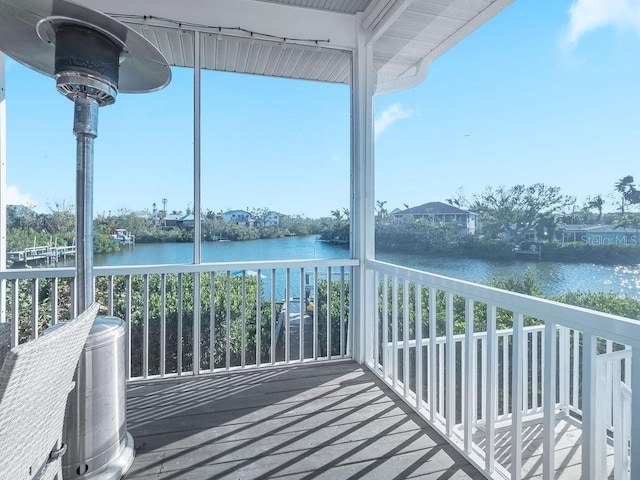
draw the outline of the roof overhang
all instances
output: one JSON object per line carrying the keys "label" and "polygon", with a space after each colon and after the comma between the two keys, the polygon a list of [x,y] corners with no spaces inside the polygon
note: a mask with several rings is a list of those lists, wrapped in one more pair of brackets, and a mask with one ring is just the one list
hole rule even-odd
{"label": "roof overhang", "polygon": [[194,31],[201,32],[202,67],[206,69],[318,81],[350,84],[352,73],[351,59],[360,35],[365,35],[366,41],[373,48],[373,60],[376,73],[376,93],[384,93],[415,86],[425,78],[430,63],[510,4],[511,0],[184,0],[79,0],[82,4],[109,14],[131,26],[159,48],[172,66],[194,67]]}

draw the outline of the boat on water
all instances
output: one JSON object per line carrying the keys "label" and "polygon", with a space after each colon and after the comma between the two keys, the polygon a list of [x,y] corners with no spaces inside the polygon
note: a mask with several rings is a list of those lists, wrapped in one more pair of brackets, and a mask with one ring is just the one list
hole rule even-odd
{"label": "boat on water", "polygon": [[114,239],[119,243],[124,244],[131,245],[135,243],[135,235],[131,234],[128,230],[124,229],[116,229],[111,236]]}

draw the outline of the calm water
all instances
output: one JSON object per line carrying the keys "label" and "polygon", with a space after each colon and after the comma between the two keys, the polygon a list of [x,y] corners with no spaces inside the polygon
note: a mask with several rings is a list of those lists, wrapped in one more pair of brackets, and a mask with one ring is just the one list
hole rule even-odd
{"label": "calm water", "polygon": [[[502,262],[468,259],[437,258],[408,254],[396,254],[384,253],[377,256],[380,260],[478,283],[487,284],[496,276],[517,275],[529,270],[535,274],[540,282],[545,295],[553,295],[575,290],[612,292],[640,299],[640,267],[607,266],[592,264],[567,264],[551,262],[512,261]],[[314,237],[290,238],[235,242],[225,242],[203,243],[202,257],[204,262],[217,262],[267,260],[283,260],[325,258],[348,258],[348,249],[326,244]],[[139,244],[115,254],[95,256],[95,265],[130,265],[176,263],[191,263],[193,258],[193,244]]]}

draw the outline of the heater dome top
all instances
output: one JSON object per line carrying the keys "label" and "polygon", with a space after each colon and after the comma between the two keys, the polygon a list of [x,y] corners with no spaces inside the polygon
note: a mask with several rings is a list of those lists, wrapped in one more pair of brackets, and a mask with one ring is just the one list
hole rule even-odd
{"label": "heater dome top", "polygon": [[118,21],[98,11],[64,0],[0,0],[0,51],[17,61],[43,74],[53,77],[56,73],[56,33],[58,29],[70,26],[77,26],[95,32],[108,39],[120,48],[118,91],[125,93],[141,93],[159,90],[168,84],[171,78],[171,70],[161,53],[147,40],[135,31]]}

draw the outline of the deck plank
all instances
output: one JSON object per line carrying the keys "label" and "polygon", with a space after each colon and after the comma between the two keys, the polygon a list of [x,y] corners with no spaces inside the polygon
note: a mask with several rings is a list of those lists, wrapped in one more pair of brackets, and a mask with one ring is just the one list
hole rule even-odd
{"label": "deck plank", "polygon": [[132,383],[128,391],[128,426],[136,444],[136,459],[125,479],[190,479],[233,478],[237,479],[268,478],[296,479],[329,478],[333,479],[364,478],[480,479],[484,477],[370,372],[350,361],[320,365],[290,367],[257,371]]}

